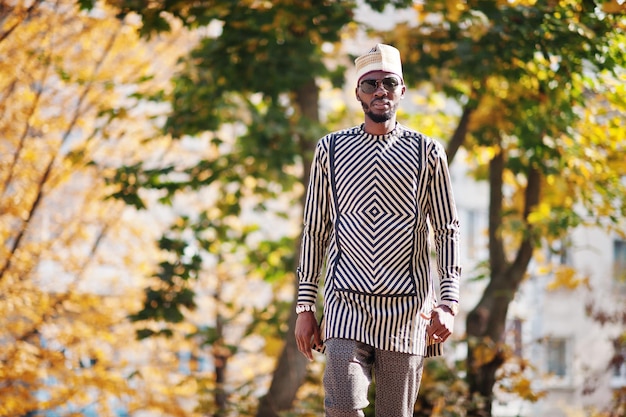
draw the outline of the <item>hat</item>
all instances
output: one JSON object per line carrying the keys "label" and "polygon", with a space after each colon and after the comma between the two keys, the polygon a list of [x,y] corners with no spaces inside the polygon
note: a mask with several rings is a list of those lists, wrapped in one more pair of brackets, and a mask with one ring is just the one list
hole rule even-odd
{"label": "hat", "polygon": [[365,54],[356,58],[355,62],[357,73],[357,78],[359,82],[363,76],[374,71],[383,71],[392,73],[397,75],[403,80],[400,52],[393,46],[382,44],[378,44]]}

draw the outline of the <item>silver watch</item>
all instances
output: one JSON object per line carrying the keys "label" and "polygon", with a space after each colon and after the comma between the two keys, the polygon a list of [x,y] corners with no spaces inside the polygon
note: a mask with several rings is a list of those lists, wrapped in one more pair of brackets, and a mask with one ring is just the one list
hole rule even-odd
{"label": "silver watch", "polygon": [[316,312],[316,308],[315,305],[297,305],[296,308],[296,313],[299,314],[304,313],[302,312],[310,311],[314,313]]}

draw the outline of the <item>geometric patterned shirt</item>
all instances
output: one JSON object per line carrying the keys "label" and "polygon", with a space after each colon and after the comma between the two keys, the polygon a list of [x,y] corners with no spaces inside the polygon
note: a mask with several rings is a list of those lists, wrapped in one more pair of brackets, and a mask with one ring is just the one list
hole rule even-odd
{"label": "geometric patterned shirt", "polygon": [[[441,345],[428,343],[426,332],[428,320],[419,313],[429,314],[438,300],[459,301],[459,284],[461,269],[459,262],[459,222],[451,186],[445,151],[441,144],[420,133],[396,123],[396,128],[386,135],[373,135],[365,132],[362,125],[328,134],[319,141],[316,147],[305,203],[302,240],[298,270],[298,304],[315,304],[323,275],[323,310],[324,322],[323,339],[342,338],[356,340],[380,349],[429,356],[441,354]],[[434,261],[440,284],[436,288],[431,272],[431,239],[431,235],[436,257]],[[434,293],[439,287],[439,297]]]}

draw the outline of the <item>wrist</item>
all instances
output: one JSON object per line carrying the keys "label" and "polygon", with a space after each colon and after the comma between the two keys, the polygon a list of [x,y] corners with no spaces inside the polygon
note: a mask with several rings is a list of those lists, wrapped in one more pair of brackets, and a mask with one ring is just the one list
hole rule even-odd
{"label": "wrist", "polygon": [[447,312],[455,316],[458,314],[458,303],[453,301],[441,301],[437,307],[442,309]]}

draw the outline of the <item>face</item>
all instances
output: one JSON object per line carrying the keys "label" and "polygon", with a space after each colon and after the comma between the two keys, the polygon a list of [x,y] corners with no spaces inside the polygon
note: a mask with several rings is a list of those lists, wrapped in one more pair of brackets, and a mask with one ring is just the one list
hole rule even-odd
{"label": "face", "polygon": [[400,78],[396,75],[382,71],[377,71],[368,74],[361,79],[356,89],[357,100],[361,102],[362,107],[367,117],[376,123],[383,123],[389,120],[395,115],[400,101],[404,96],[406,88],[403,84]]}

